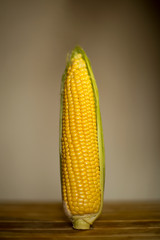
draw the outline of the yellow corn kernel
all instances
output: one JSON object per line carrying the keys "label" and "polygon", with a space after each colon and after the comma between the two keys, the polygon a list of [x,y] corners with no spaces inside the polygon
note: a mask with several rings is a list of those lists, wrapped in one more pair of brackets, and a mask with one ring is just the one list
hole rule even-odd
{"label": "yellow corn kernel", "polygon": [[96,121],[95,102],[92,85],[85,62],[83,59],[81,54],[77,54],[72,60],[71,65],[68,69],[66,79],[64,85],[63,110],[62,113],[62,138],[61,142],[62,146],[62,159],[61,163],[62,171],[62,189],[63,199],[66,203],[69,212],[73,215],[81,215],[93,213],[97,213],[99,210],[101,202],[100,175],[98,146]]}

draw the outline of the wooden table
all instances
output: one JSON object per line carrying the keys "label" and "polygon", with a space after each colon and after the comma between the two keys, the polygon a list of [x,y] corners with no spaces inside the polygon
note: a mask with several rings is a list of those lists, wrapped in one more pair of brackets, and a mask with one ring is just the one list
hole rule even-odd
{"label": "wooden table", "polygon": [[122,240],[129,239],[144,240],[153,239],[160,240],[160,202],[113,202],[106,202],[104,206],[102,214],[95,222],[92,229],[83,231],[72,229],[71,224],[64,215],[61,203],[16,203],[0,204],[0,239],[31,239],[37,239],[41,240],[45,239],[52,240],[63,239],[88,240],[92,239],[99,240],[109,239],[110,240]]}

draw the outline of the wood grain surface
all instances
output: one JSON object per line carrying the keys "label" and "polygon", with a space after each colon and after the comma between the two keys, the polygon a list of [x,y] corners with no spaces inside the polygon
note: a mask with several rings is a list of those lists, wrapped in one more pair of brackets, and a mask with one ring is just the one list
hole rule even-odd
{"label": "wood grain surface", "polygon": [[73,230],[70,222],[64,214],[61,203],[8,203],[0,204],[0,239],[23,239],[27,240],[36,239],[49,239],[47,240],[56,239],[75,239],[79,240],[81,239],[86,240],[94,239],[98,240],[105,239],[117,240],[128,239],[144,240],[153,239],[160,240],[160,202],[108,202],[104,204],[102,215],[95,222],[92,228],[93,229],[80,231],[81,230]]}

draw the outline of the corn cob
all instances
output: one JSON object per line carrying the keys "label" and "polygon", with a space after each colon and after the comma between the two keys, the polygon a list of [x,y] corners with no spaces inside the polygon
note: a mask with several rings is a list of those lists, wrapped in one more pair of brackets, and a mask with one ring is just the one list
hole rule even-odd
{"label": "corn cob", "polygon": [[60,152],[61,174],[62,197],[64,210],[67,216],[69,217],[73,224],[73,228],[78,229],[89,229],[95,220],[101,213],[103,202],[104,180],[104,148],[102,128],[101,118],[99,106],[99,100],[98,91],[89,60],[84,51],[80,47],[76,47],[73,51],[69,59],[68,59],[66,68],[62,78],[61,89],[61,100],[60,123]]}

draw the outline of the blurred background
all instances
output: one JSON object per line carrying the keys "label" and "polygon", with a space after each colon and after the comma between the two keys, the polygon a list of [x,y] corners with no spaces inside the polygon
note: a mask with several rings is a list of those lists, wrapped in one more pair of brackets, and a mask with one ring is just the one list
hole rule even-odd
{"label": "blurred background", "polygon": [[160,1],[149,1],[115,0],[103,1],[83,0],[79,1],[69,0],[0,0],[0,24],[1,28],[0,45],[0,201],[22,200],[37,201],[61,201],[59,158],[59,127],[60,89],[61,77],[65,67],[66,56],[77,44],[84,48],[91,62],[99,90],[106,154],[106,169],[105,200],[160,200],[160,90],[160,86],[159,43]]}

